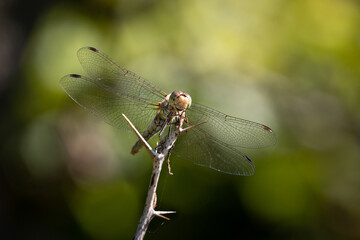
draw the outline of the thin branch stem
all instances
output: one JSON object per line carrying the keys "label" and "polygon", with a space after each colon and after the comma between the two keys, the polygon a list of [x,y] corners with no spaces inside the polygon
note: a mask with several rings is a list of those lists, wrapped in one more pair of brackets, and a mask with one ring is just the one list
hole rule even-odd
{"label": "thin branch stem", "polygon": [[157,212],[154,208],[156,204],[156,191],[160,174],[161,172],[162,165],[164,161],[164,157],[161,153],[159,156],[154,158],[153,163],[153,169],[149,186],[148,190],[148,194],[146,200],[145,206],[137,228],[136,233],[134,239],[137,240],[143,239],[147,230],[148,226],[150,222],[154,216],[160,216],[166,219],[168,219],[160,214],[175,213],[171,211],[167,212]]}
{"label": "thin branch stem", "polygon": [[[207,122],[200,123],[189,127],[182,130],[182,123],[184,122],[185,114],[184,112],[178,121],[176,121],[174,129],[171,129],[168,135],[167,135],[157,144],[155,152],[152,148],[137,130],[128,118],[123,114],[122,114],[131,127],[142,142],[146,148],[150,155],[153,160],[153,168],[144,209],[141,217],[139,221],[138,226],[134,238],[136,240],[142,240],[144,237],[150,222],[155,216],[163,218],[169,221],[169,218],[165,217],[164,214],[170,214],[177,213],[174,211],[155,211],[156,203],[156,191],[163,163],[164,163],[166,156],[169,156],[174,146],[175,142],[180,134],[200,125]],[[171,173],[170,170],[170,164],[169,167],[169,173]]]}
{"label": "thin branch stem", "polygon": [[176,213],[175,211],[155,211],[156,201],[156,191],[163,163],[165,159],[175,142],[177,137],[181,131],[179,129],[177,136],[175,136],[175,130],[171,135],[164,138],[157,146],[155,152],[152,148],[142,136],[128,118],[123,114],[122,114],[131,127],[134,131],[138,137],[143,143],[150,155],[153,160],[153,168],[144,209],[137,228],[134,239],[139,240],[143,239],[147,230],[149,224],[152,219],[156,216],[169,220],[170,219],[162,215]]}
{"label": "thin branch stem", "polygon": [[129,124],[130,126],[133,130],[137,136],[142,142],[147,150],[153,159],[157,154],[151,147],[148,143],[138,131],[132,123],[126,116],[127,115],[123,114],[122,115]]}

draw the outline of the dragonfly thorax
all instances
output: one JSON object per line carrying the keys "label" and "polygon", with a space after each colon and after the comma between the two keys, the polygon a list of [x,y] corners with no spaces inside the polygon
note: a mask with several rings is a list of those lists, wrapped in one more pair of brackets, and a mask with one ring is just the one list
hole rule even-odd
{"label": "dragonfly thorax", "polygon": [[183,111],[189,108],[191,105],[192,100],[189,94],[177,90],[172,92],[169,98],[169,102],[171,106],[172,106],[179,111]]}

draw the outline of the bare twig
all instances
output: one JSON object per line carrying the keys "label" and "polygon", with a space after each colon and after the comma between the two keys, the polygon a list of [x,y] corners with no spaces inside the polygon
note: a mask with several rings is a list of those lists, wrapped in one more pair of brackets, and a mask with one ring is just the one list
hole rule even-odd
{"label": "bare twig", "polygon": [[[142,142],[146,148],[150,155],[153,160],[153,168],[152,172],[146,200],[145,206],[136,231],[134,239],[137,240],[142,240],[144,237],[147,229],[150,222],[155,216],[163,218],[169,221],[169,218],[165,217],[164,214],[168,214],[177,213],[174,211],[155,211],[156,203],[156,191],[161,170],[166,156],[170,157],[171,150],[173,149],[175,142],[180,134],[200,125],[206,122],[194,125],[184,129],[182,129],[183,118],[181,118],[175,122],[175,128],[170,131],[168,135],[167,135],[157,144],[155,152],[152,148],[137,130],[127,117],[123,114],[122,114],[131,127]],[[169,164],[169,173],[171,174]]]}
{"label": "bare twig", "polygon": [[122,114],[122,115],[129,124],[135,133],[142,142],[147,150],[153,159],[157,154],[155,151],[153,151],[151,147],[148,143],[138,131],[128,118],[127,118],[125,114]]}
{"label": "bare twig", "polygon": [[134,131],[138,137],[143,143],[150,155],[153,160],[153,169],[147,195],[145,206],[137,228],[134,239],[139,240],[144,238],[147,229],[149,224],[153,217],[157,216],[168,220],[170,219],[162,215],[176,213],[175,211],[157,211],[154,209],[156,205],[156,192],[157,186],[163,163],[165,159],[175,142],[177,137],[180,133],[180,129],[176,135],[174,130],[173,133],[167,136],[157,145],[155,152],[133,125],[127,117],[123,114],[124,117]]}
{"label": "bare twig", "polygon": [[156,204],[156,191],[161,170],[163,162],[165,158],[163,154],[157,154],[157,156],[153,158],[153,169],[147,195],[145,206],[137,228],[134,239],[139,240],[144,238],[147,229],[149,224],[153,217],[157,216],[168,220],[170,219],[162,215],[167,214],[175,213],[175,211],[157,211],[154,209]]}

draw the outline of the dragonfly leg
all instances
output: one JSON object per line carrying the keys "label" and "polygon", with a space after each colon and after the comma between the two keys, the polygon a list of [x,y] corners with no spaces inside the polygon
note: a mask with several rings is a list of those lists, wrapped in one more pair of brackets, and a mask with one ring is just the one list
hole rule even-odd
{"label": "dragonfly leg", "polygon": [[160,137],[164,131],[166,127],[169,123],[170,122],[170,118],[168,118],[164,123],[162,127],[161,128],[160,132],[159,133],[159,139]]}
{"label": "dragonfly leg", "polygon": [[182,126],[185,120],[185,123],[188,123],[188,121],[185,111],[183,111],[180,116],[179,121],[178,119],[178,123],[180,127],[180,133],[185,132],[198,126],[208,122],[209,121],[206,121],[190,126],[183,129]]}
{"label": "dragonfly leg", "polygon": [[185,132],[190,130],[198,126],[208,122],[209,121],[205,121],[200,123],[184,128],[185,129],[181,129],[181,132]]}
{"label": "dragonfly leg", "polygon": [[175,119],[178,119],[178,117],[175,118],[172,118],[169,124],[168,123],[169,127],[168,136],[169,137],[173,130],[175,124],[174,121],[179,121]]}

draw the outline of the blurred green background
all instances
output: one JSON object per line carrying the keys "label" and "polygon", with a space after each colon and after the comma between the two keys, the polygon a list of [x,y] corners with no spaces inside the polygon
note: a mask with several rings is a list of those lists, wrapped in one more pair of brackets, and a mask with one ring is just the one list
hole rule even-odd
{"label": "blurred green background", "polygon": [[139,74],[167,92],[177,89],[190,93],[193,100],[232,115],[266,124],[276,132],[278,141],[275,147],[245,151],[256,163],[256,174],[251,177],[231,176],[198,166],[172,156],[173,177],[163,170],[158,191],[158,205],[160,210],[176,210],[170,221],[154,220],[145,239],[360,239],[360,1],[351,0],[229,0],[159,1],[85,0],[81,1],[39,0],[30,1],[2,0],[0,6],[0,140],[0,239],[130,239],[134,234],[143,206],[151,172],[151,161],[144,150],[132,157],[129,150],[136,140],[134,134],[114,129],[84,110],[71,100],[59,86],[59,78],[70,73],[84,74],[75,53],[82,46],[95,46],[129,69]]}

